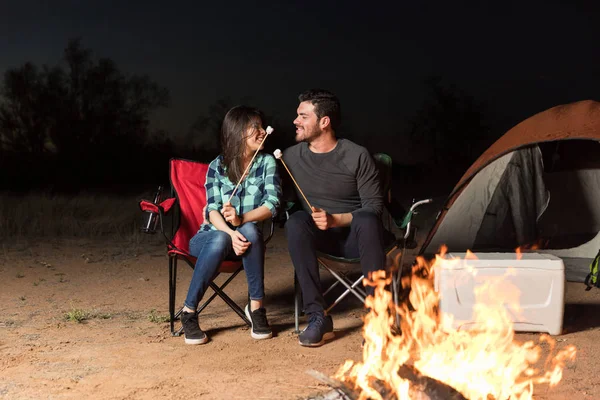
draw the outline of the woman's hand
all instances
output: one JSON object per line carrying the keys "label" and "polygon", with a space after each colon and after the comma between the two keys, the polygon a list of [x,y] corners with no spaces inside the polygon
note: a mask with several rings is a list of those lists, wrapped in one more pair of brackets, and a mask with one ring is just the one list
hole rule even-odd
{"label": "woman's hand", "polygon": [[236,255],[240,256],[245,253],[248,248],[251,244],[239,231],[232,231],[230,234],[232,241],[232,246]]}
{"label": "woman's hand", "polygon": [[221,214],[222,214],[226,222],[230,223],[232,226],[236,227],[241,225],[242,223],[242,218],[239,217],[234,207],[233,206],[232,207],[230,202],[226,202],[221,210]]}

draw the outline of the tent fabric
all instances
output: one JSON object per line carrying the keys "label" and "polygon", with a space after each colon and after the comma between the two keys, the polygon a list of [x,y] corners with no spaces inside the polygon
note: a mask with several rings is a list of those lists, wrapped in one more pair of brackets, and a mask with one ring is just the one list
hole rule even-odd
{"label": "tent fabric", "polygon": [[[535,115],[512,128],[484,152],[463,175],[447,199],[421,249],[420,254],[430,255],[436,253],[442,244],[447,245],[450,251],[478,250],[498,250],[513,251],[517,246],[550,243],[543,251],[567,258],[579,269],[588,268],[590,260],[596,255],[600,246],[600,103],[588,100],[555,107]],[[547,241],[535,243],[536,238]]]}
{"label": "tent fabric", "polygon": [[472,184],[460,193],[457,200],[444,216],[444,224],[440,224],[437,233],[433,238],[427,249],[426,254],[437,253],[442,245],[450,246],[457,249],[470,249],[475,241],[479,227],[483,219],[488,205],[504,172],[506,166],[512,158],[512,154],[507,154],[486,167],[473,177]]}
{"label": "tent fabric", "polygon": [[567,272],[567,280],[582,282],[589,271],[589,266],[600,248],[600,168],[585,168],[572,171],[562,171],[546,175],[545,180],[549,189],[553,195],[548,208],[540,220],[539,225],[542,236],[549,240],[548,249],[542,249],[538,251],[552,254],[563,259]]}
{"label": "tent fabric", "polygon": [[513,248],[534,243],[538,237],[538,221],[546,209],[550,200],[550,195],[544,183],[543,176],[544,168],[542,160],[542,154],[538,146],[534,146],[509,153],[513,156],[507,165],[488,206],[472,248],[479,249]]}
{"label": "tent fabric", "polygon": [[533,243],[538,236],[537,221],[546,209],[550,200],[550,196],[542,178],[543,167],[542,156],[538,146],[518,150],[503,156],[487,166],[476,175],[468,186],[460,194],[453,206],[448,212],[435,237],[430,244],[426,252],[430,254],[438,251],[441,245],[445,245],[452,250],[485,250],[514,249],[520,245]]}
{"label": "tent fabric", "polygon": [[453,195],[478,172],[484,167],[499,157],[514,150],[534,144],[569,139],[585,139],[600,140],[600,102],[587,100],[569,104],[557,106],[537,114],[523,121],[504,134],[477,159],[465,173],[453,190]]}

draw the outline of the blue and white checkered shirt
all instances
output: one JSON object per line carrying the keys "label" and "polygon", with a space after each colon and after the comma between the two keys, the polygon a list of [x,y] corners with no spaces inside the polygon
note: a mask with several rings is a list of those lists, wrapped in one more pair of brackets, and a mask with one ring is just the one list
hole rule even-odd
{"label": "blue and white checkered shirt", "polygon": [[[231,200],[231,204],[240,216],[263,205],[267,207],[275,217],[280,201],[281,193],[281,183],[275,159],[272,155],[259,152],[256,156],[245,179],[240,184]],[[237,182],[231,182],[225,173],[222,154],[211,162],[207,172],[205,184],[207,199],[207,205],[204,212],[205,222],[200,226],[200,231],[208,231],[217,229],[209,222],[208,215],[213,210],[220,212],[224,204],[229,198],[234,189]]]}

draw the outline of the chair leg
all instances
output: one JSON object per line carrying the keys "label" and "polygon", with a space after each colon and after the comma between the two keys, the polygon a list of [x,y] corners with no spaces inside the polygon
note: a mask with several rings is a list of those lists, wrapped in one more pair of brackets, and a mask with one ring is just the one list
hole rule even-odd
{"label": "chair leg", "polygon": [[[364,277],[362,276],[349,286],[349,290],[347,285],[347,289],[324,311],[327,313],[335,306],[340,302],[350,293],[354,294],[363,304],[366,299],[366,293],[362,289],[357,286],[361,284]],[[350,282],[352,281],[347,281]]]}
{"label": "chair leg", "polygon": [[[323,264],[321,265],[338,280],[342,285],[346,287],[347,292],[354,294],[363,304],[366,298],[366,293],[356,286],[362,281],[363,277],[359,279],[351,285],[341,276],[337,273]],[[343,298],[347,294],[346,292],[339,297],[328,309],[329,310]]]}
{"label": "chair leg", "polygon": [[352,283],[349,287],[346,284],[347,289],[332,303],[329,306],[324,312],[329,313],[331,309],[341,302],[347,295],[351,293],[360,301],[364,304],[366,300],[367,295],[362,289],[357,286],[361,284],[363,277],[354,282],[349,281],[346,283]]}
{"label": "chair leg", "polygon": [[214,290],[213,286],[209,284],[210,287],[213,288],[213,292],[209,298],[203,303],[198,307],[197,312],[198,313],[202,312],[218,295],[218,291]]}
{"label": "chair leg", "polygon": [[226,294],[217,286],[213,283],[211,283],[210,286],[213,290],[217,291],[219,296],[220,297],[229,305],[232,310],[236,312],[241,319],[249,326],[251,326],[250,322],[245,315],[244,310],[243,310]]}
{"label": "chair leg", "polygon": [[334,282],[325,292],[324,291],[322,295],[325,296],[333,289],[339,284],[339,281]]}
{"label": "chair leg", "polygon": [[203,303],[201,307],[199,307],[197,312],[200,313],[217,295],[236,312],[245,323],[249,326],[251,326],[251,322],[247,318],[243,309],[228,296],[223,290],[242,270],[244,268],[240,268],[229,276],[227,280],[220,286],[218,286],[212,281],[209,285],[213,290],[214,292],[208,300]]}
{"label": "chair leg", "polygon": [[171,334],[174,336],[179,336],[181,331],[175,332],[174,325],[175,320],[177,317],[175,314],[176,287],[177,269],[177,257],[169,257],[169,304],[170,326]]}
{"label": "chair leg", "polygon": [[294,272],[294,290],[295,294],[294,298],[295,304],[295,310],[294,314],[295,322],[295,329],[294,333],[298,334],[300,333],[299,326],[300,305],[301,299],[301,289],[296,275]]}
{"label": "chair leg", "polygon": [[[398,307],[400,302],[399,295],[400,295],[401,283],[400,281],[402,274],[404,255],[406,250],[406,246],[402,246],[399,263],[395,272],[392,272],[392,290],[393,300],[396,307]],[[400,314],[395,309],[394,312],[395,326],[400,332]]]}
{"label": "chair leg", "polygon": [[[214,281],[209,284],[209,287],[214,290],[210,297],[199,306],[196,312],[199,315],[217,296],[221,297],[230,308],[237,313],[248,326],[252,326],[250,322],[245,315],[244,310],[239,307],[223,290],[235,277],[243,269],[240,269],[232,274],[221,286],[217,286]],[[172,332],[174,336],[180,336],[183,331],[183,327],[180,327],[176,332]],[[183,309],[182,307],[175,315],[175,319],[180,315]]]}
{"label": "chair leg", "polygon": [[[394,273],[393,272],[392,281],[392,292],[394,305],[397,307],[399,306],[399,284],[397,280],[397,276],[395,275],[399,275],[398,271]],[[400,316],[396,309],[394,311],[395,326],[399,329],[400,327]]]}

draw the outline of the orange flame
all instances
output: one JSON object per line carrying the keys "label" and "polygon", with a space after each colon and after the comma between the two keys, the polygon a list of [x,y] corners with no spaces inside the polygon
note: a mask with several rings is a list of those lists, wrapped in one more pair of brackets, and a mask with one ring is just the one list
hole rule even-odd
{"label": "orange flame", "polygon": [[[337,371],[335,378],[353,385],[360,393],[360,399],[382,399],[382,395],[371,385],[374,380],[385,382],[398,399],[409,399],[410,381],[404,379],[397,373],[401,365],[410,364],[423,374],[451,386],[468,399],[524,400],[533,398],[534,384],[549,384],[551,388],[560,382],[565,362],[575,360],[576,350],[573,345],[556,352],[553,339],[547,335],[541,335],[539,341],[550,344],[551,352],[543,366],[539,367],[542,349],[532,341],[521,343],[515,340],[513,326],[507,309],[518,311],[518,289],[508,290],[505,284],[500,291],[497,281],[484,285],[475,294],[477,300],[474,312],[474,319],[477,330],[455,330],[440,322],[443,316],[438,312],[439,294],[434,290],[433,277],[437,267],[443,265],[450,268],[464,260],[444,258],[445,248],[441,252],[430,266],[423,258],[418,258],[411,277],[403,280],[403,287],[411,287],[408,301],[398,306],[394,304],[391,293],[384,288],[392,282],[380,271],[372,276],[372,282],[364,282],[375,286],[375,296],[367,298],[366,306],[372,308],[365,318],[363,330],[365,341],[362,362],[347,361]],[[401,335],[394,331],[395,310],[401,317]],[[467,252],[466,260],[476,258],[473,253]]]}

